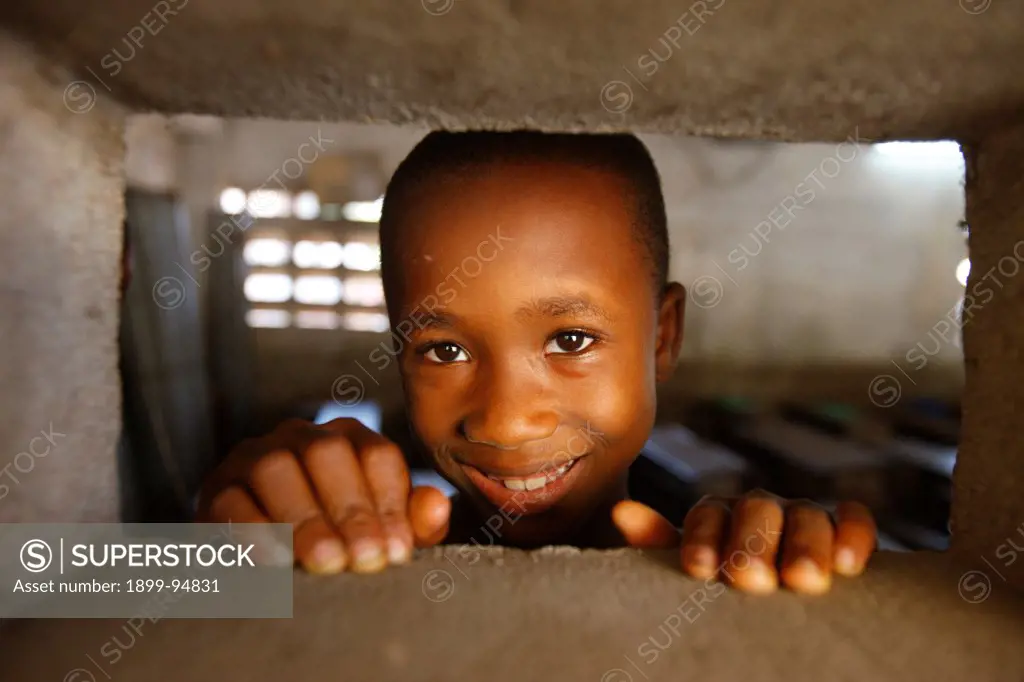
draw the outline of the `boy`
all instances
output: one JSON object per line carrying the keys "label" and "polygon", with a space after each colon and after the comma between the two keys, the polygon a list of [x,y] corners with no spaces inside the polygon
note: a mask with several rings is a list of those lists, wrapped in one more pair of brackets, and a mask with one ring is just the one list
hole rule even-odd
{"label": "boy", "polygon": [[200,499],[200,519],[217,522],[284,522],[294,524],[296,560],[310,572],[374,572],[409,560],[413,547],[467,541],[487,527],[504,543],[525,548],[557,543],[604,547],[620,544],[647,547],[681,546],[682,570],[699,579],[720,576],[739,589],[764,594],[782,585],[810,594],[828,590],[833,573],[860,574],[875,546],[875,527],[868,510],[854,502],[839,505],[836,526],[824,510],[754,492],[738,501],[702,500],[685,518],[681,535],[673,524],[642,504],[626,500],[626,474],[654,424],[656,383],[670,377],[681,347],[686,290],[667,279],[669,247],[660,178],[645,147],[632,135],[577,135],[530,132],[433,132],[412,151],[393,176],[386,192],[380,231],[384,285],[392,329],[400,331],[395,350],[413,432],[435,468],[461,491],[453,503],[436,488],[411,490],[405,458],[395,445],[351,419],[318,426],[297,420],[286,422],[267,436],[241,444],[211,476]]}

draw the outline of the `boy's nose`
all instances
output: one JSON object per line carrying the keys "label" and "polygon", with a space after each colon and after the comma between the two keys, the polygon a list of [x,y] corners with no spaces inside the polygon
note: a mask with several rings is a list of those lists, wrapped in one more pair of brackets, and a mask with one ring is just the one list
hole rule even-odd
{"label": "boy's nose", "polygon": [[471,442],[505,450],[515,450],[531,442],[548,438],[556,432],[559,424],[558,412],[550,405],[550,400],[541,387],[532,382],[525,382],[506,376],[501,378],[495,376],[486,389],[477,392],[478,404],[474,406],[462,422],[461,429],[465,438]]}

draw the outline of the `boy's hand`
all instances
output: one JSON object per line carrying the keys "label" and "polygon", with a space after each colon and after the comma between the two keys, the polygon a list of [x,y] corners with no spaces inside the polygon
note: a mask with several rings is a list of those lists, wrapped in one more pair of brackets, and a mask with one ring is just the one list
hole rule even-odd
{"label": "boy's hand", "polygon": [[622,501],[613,510],[613,521],[630,545],[638,547],[681,547],[681,563],[684,571],[694,577],[705,579],[718,577],[742,591],[764,594],[776,591],[780,582],[794,591],[810,594],[822,594],[830,589],[833,571],[845,576],[855,576],[863,571],[876,545],[876,526],[870,512],[860,503],[848,502],[838,504],[835,524],[826,510],[806,501],[786,501],[757,490],[737,500],[705,498],[692,508],[685,518],[681,535],[674,525],[651,508],[634,501]]}
{"label": "boy's hand", "polygon": [[447,533],[452,504],[442,492],[429,486],[410,490],[410,476],[403,455],[395,444],[353,419],[338,419],[320,426],[301,420],[287,420],[268,435],[241,443],[205,482],[200,498],[198,519],[205,522],[288,523],[294,526],[294,555],[304,569],[317,573],[334,573],[345,570],[367,573],[409,560],[414,545],[421,547],[440,543]]}

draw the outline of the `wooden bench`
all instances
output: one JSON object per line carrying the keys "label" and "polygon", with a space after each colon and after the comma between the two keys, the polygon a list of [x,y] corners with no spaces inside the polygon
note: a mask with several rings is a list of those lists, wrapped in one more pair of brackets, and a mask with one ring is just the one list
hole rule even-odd
{"label": "wooden bench", "polygon": [[[787,418],[838,437],[844,437],[873,448],[890,460],[889,489],[889,507],[908,520],[940,532],[947,530],[950,508],[952,468],[956,457],[956,447],[905,436],[893,435],[901,430],[908,430],[906,418],[897,416],[896,424],[904,424],[902,428],[864,414],[855,408],[841,405],[806,403],[802,404],[787,404],[782,412]],[[921,432],[936,414],[932,413],[911,418],[911,423],[917,423],[917,432]],[[952,425],[947,421],[939,439],[948,441],[952,433]]]}
{"label": "wooden bench", "polygon": [[931,402],[919,402],[896,412],[891,416],[896,435],[954,447],[959,444],[960,434],[960,423],[957,412],[954,408]]}
{"label": "wooden bench", "polygon": [[740,428],[735,437],[738,452],[752,461],[769,474],[769,489],[778,495],[800,498],[857,500],[876,510],[887,508],[891,467],[887,459],[871,448],[771,416],[756,418]]}
{"label": "wooden bench", "polygon": [[912,550],[945,551],[949,548],[950,535],[948,531],[937,530],[914,522],[898,516],[890,516],[884,515],[878,519],[878,526],[881,532]]}
{"label": "wooden bench", "polygon": [[951,506],[952,473],[957,454],[957,448],[908,438],[895,438],[880,450],[897,464],[893,495],[896,511],[909,520],[939,532],[947,532]]}
{"label": "wooden bench", "polygon": [[683,420],[692,431],[702,438],[726,444],[731,436],[741,426],[762,413],[763,409],[752,401],[738,397],[724,397],[712,400],[700,400],[693,404],[687,411]]}
{"label": "wooden bench", "polygon": [[779,412],[785,419],[821,430],[831,435],[848,438],[865,445],[882,445],[892,438],[893,430],[891,425],[885,421],[870,416],[854,406],[841,403],[807,403],[791,402],[783,405]]}
{"label": "wooden bench", "polygon": [[749,463],[728,449],[700,438],[689,429],[681,425],[673,424],[654,427],[646,445],[630,470],[630,489],[635,498],[650,505],[678,524],[692,505],[705,495],[714,495],[726,497],[737,496],[759,484],[758,476]]}

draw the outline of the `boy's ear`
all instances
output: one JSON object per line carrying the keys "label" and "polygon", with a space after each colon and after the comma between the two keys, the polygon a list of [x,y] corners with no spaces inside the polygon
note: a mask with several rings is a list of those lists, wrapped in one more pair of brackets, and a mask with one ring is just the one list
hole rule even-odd
{"label": "boy's ear", "polygon": [[670,378],[673,373],[680,354],[683,337],[686,296],[686,290],[682,285],[676,282],[671,282],[666,287],[663,293],[658,317],[656,357],[656,380],[660,383]]}

